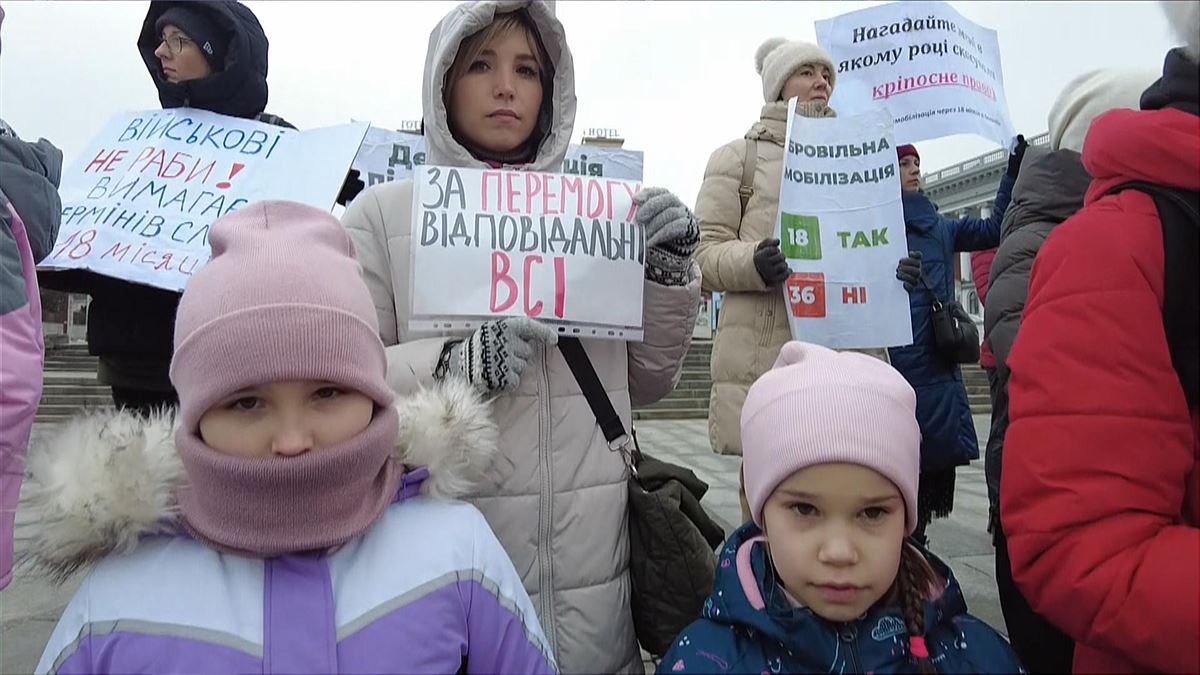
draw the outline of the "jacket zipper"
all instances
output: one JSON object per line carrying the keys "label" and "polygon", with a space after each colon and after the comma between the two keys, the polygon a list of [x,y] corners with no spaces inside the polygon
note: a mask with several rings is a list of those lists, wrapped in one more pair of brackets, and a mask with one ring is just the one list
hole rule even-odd
{"label": "jacket zipper", "polygon": [[[782,292],[777,289],[770,289],[759,299],[762,322],[762,330],[759,336],[759,347],[765,347],[771,344],[775,328],[776,320],[774,315],[775,301],[775,293]],[[766,367],[770,368],[770,362]],[[774,356],[770,361],[773,362]]]}
{"label": "jacket zipper", "polygon": [[539,458],[542,481],[539,497],[539,533],[538,546],[540,591],[539,595],[543,629],[552,653],[558,659],[557,634],[553,611],[554,603],[553,562],[551,552],[550,539],[552,535],[553,501],[553,485],[551,449],[551,420],[548,362],[548,350],[543,346],[539,347],[541,359],[537,382],[539,409]]}
{"label": "jacket zipper", "polygon": [[850,656],[851,672],[862,672],[859,656],[857,650],[857,644],[856,640],[857,634],[857,630],[855,626],[850,624],[845,624],[839,629],[838,638],[847,645],[847,650]]}

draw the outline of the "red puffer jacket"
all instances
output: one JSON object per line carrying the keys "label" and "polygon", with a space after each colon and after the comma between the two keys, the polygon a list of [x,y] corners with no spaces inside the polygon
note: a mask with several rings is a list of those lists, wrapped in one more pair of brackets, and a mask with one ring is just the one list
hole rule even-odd
{"label": "red puffer jacket", "polygon": [[[972,275],[980,301],[980,304],[986,306],[986,299],[990,284],[990,271],[997,251],[996,247],[985,251],[975,251],[970,254],[970,259],[972,270]],[[980,367],[987,369],[993,369],[997,367],[997,362],[986,340],[981,344]]]}
{"label": "red puffer jacket", "polygon": [[1147,111],[1115,110],[1100,117],[1092,124],[1082,157],[1093,180],[1083,210],[1057,228],[1042,248],[1032,272],[1028,304],[1011,359],[1011,425],[1006,439],[1001,494],[1002,521],[1008,538],[1014,577],[1033,608],[1076,640],[1075,672],[1200,672],[1200,477],[1196,465],[1200,446],[1200,415],[1189,409],[1169,352],[1163,326],[1164,262],[1162,227],[1152,198],[1134,190],[1104,197],[1112,187],[1134,180],[1200,191],[1200,117],[1175,109]]}

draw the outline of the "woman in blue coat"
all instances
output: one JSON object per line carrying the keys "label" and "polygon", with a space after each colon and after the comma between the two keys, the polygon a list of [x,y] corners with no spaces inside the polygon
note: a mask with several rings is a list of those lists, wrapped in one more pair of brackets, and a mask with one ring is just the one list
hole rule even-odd
{"label": "woman in blue coat", "polygon": [[921,191],[920,158],[914,146],[906,145],[897,147],[902,185],[902,197],[909,256],[900,261],[897,276],[909,291],[914,344],[889,350],[892,365],[907,379],[917,393],[917,415],[921,433],[921,467],[918,501],[918,525],[912,536],[924,546],[927,542],[925,528],[933,518],[947,516],[952,511],[956,468],[979,457],[978,443],[966,391],[958,365],[940,357],[935,350],[932,326],[932,299],[920,279],[922,272],[941,303],[954,301],[954,254],[959,252],[991,249],[999,245],[1002,221],[1026,145],[1023,135],[1018,137],[1017,145],[1009,158],[1007,172],[1001,179],[991,215],[986,218],[949,218],[939,214],[936,205]]}

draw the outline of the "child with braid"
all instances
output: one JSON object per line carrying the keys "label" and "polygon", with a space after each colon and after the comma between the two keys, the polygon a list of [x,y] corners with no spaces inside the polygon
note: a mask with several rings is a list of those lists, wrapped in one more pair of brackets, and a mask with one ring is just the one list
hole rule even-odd
{"label": "child with braid", "polygon": [[754,520],[733,533],[721,553],[717,581],[700,619],[683,631],[659,666],[658,673],[935,672],[1024,672],[1008,644],[991,628],[968,614],[961,591],[947,565],[905,539],[915,526],[920,442],[913,389],[897,371],[881,361],[856,353],[841,353],[807,343],[791,342],[784,346],[774,366],[751,387],[742,412],[741,425],[746,491]]}

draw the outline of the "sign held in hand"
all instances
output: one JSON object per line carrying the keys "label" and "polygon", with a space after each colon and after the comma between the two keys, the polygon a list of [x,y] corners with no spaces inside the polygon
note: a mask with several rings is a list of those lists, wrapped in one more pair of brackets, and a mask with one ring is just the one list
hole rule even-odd
{"label": "sign held in hand", "polygon": [[895,265],[907,252],[896,152],[893,145],[891,119],[883,109],[859,116],[816,119],[796,116],[794,99],[789,105],[789,118],[777,229],[781,249],[793,272],[783,286],[793,338],[835,348],[875,348],[911,344],[912,334],[908,295],[894,275]]}
{"label": "sign held in hand", "polygon": [[523,316],[550,322],[564,335],[625,340],[641,340],[645,246],[643,228],[633,221],[638,207],[632,201],[641,184],[622,180],[533,172],[424,166],[416,167],[414,179],[412,250],[412,318],[408,326],[414,330],[459,331],[469,329],[490,318]]}

